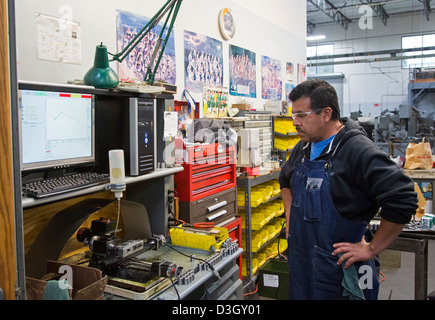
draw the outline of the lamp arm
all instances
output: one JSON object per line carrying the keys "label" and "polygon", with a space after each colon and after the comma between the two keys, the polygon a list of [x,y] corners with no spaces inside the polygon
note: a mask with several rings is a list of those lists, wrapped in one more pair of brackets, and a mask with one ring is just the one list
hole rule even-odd
{"label": "lamp arm", "polygon": [[117,61],[121,63],[137,45],[153,28],[157,25],[168,10],[173,8],[175,2],[180,0],[168,0],[160,9],[150,20],[138,33],[124,48],[123,50],[118,53],[114,54],[109,53],[113,58],[109,61]]}
{"label": "lamp arm", "polygon": [[[155,79],[154,78],[164,52],[171,33],[176,19],[181,5],[181,0],[173,0],[177,2],[175,8],[171,6],[171,10],[165,22],[158,40],[158,44],[152,56],[150,64],[147,68],[147,72],[144,81],[150,84],[153,84]],[[163,45],[161,45],[162,39],[163,34],[166,29],[166,26],[171,16],[172,16],[171,22],[167,31],[166,36],[164,40]],[[160,52],[159,56],[153,70],[151,70],[155,57],[158,52]],[[160,45],[161,49],[159,51]],[[174,13],[172,11],[174,10]]]}

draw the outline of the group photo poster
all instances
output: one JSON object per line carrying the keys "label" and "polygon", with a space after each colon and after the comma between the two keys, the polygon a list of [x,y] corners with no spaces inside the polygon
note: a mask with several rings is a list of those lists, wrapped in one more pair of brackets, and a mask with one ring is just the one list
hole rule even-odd
{"label": "group photo poster", "polygon": [[185,72],[185,89],[194,92],[202,92],[203,86],[216,87],[221,87],[223,84],[223,61],[222,42],[207,36],[188,31],[184,31],[184,50]]}
{"label": "group photo poster", "polygon": [[[118,75],[121,81],[132,79],[144,80],[154,51],[156,47],[158,38],[163,27],[160,23],[155,28],[150,31],[130,53],[123,62],[118,65]],[[117,49],[120,53],[150,20],[150,18],[135,14],[123,11],[117,11]],[[170,35],[159,65],[155,75],[155,81],[163,81],[172,84],[176,84],[176,70],[175,45],[173,30]],[[154,71],[156,60],[151,67]],[[158,58],[161,48],[155,57]]]}

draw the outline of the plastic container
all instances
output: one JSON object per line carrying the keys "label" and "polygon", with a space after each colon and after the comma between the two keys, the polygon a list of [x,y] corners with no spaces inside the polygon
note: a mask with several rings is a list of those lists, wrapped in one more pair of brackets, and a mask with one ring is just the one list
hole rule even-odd
{"label": "plastic container", "polygon": [[265,253],[258,253],[255,255],[255,259],[256,258],[258,262],[258,266],[259,268],[265,264],[267,260],[267,257]]}
{"label": "plastic container", "polygon": [[288,295],[289,273],[288,264],[286,260],[278,259],[269,259],[259,270],[259,295],[265,297],[273,298],[279,300],[288,300]]}
{"label": "plastic container", "polygon": [[[259,190],[252,190],[251,188],[250,201],[250,206],[252,207],[256,207],[260,205],[260,204],[264,202],[263,195],[263,193]],[[244,189],[242,188],[237,190],[237,203],[238,207],[245,206],[245,198]]]}
{"label": "plastic container", "polygon": [[299,136],[295,136],[283,137],[275,136],[274,143],[274,147],[281,150],[288,150],[293,148],[297,143],[300,139],[300,137]]}
{"label": "plastic container", "polygon": [[287,134],[290,132],[296,132],[296,129],[294,125],[293,124],[293,119],[291,118],[276,118],[274,122],[274,131],[281,134]]}
{"label": "plastic container", "polygon": [[214,227],[213,230],[218,230],[220,233],[212,234],[208,235],[203,233],[193,231],[188,228],[183,228],[179,227],[170,229],[170,233],[171,243],[175,245],[183,246],[197,249],[208,250],[212,247],[219,250],[222,244],[229,236],[228,229],[218,227]]}

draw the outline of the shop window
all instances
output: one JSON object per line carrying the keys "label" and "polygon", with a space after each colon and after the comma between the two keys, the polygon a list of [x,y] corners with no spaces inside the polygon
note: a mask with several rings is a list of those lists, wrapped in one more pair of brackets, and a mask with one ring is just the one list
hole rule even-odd
{"label": "shop window", "polygon": [[[333,55],[334,51],[334,47],[332,43],[327,45],[323,45],[309,46],[307,48],[307,58],[313,58],[323,56]],[[331,63],[331,65],[317,66],[307,67],[307,75],[323,74],[334,73],[334,67]],[[333,58],[329,59],[320,59],[318,60],[314,59],[309,61],[314,63],[318,63],[333,62]]]}
{"label": "shop window", "polygon": [[[402,37],[402,49],[407,49],[429,47],[435,47],[435,34],[428,34],[426,35],[410,36],[406,36]],[[422,57],[420,58],[413,58],[402,60],[402,68],[406,69],[411,68],[430,68],[435,67],[435,57]],[[419,51],[405,52],[401,54],[404,56],[427,55],[435,55],[435,50],[426,50],[424,51]]]}

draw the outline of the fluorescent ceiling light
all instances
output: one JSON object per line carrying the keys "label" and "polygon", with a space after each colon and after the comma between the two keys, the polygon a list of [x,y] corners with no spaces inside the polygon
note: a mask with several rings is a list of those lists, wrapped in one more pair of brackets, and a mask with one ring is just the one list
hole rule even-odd
{"label": "fluorescent ceiling light", "polygon": [[316,36],[311,36],[307,37],[307,41],[309,41],[322,40],[326,38],[326,36],[324,35],[318,35]]}

